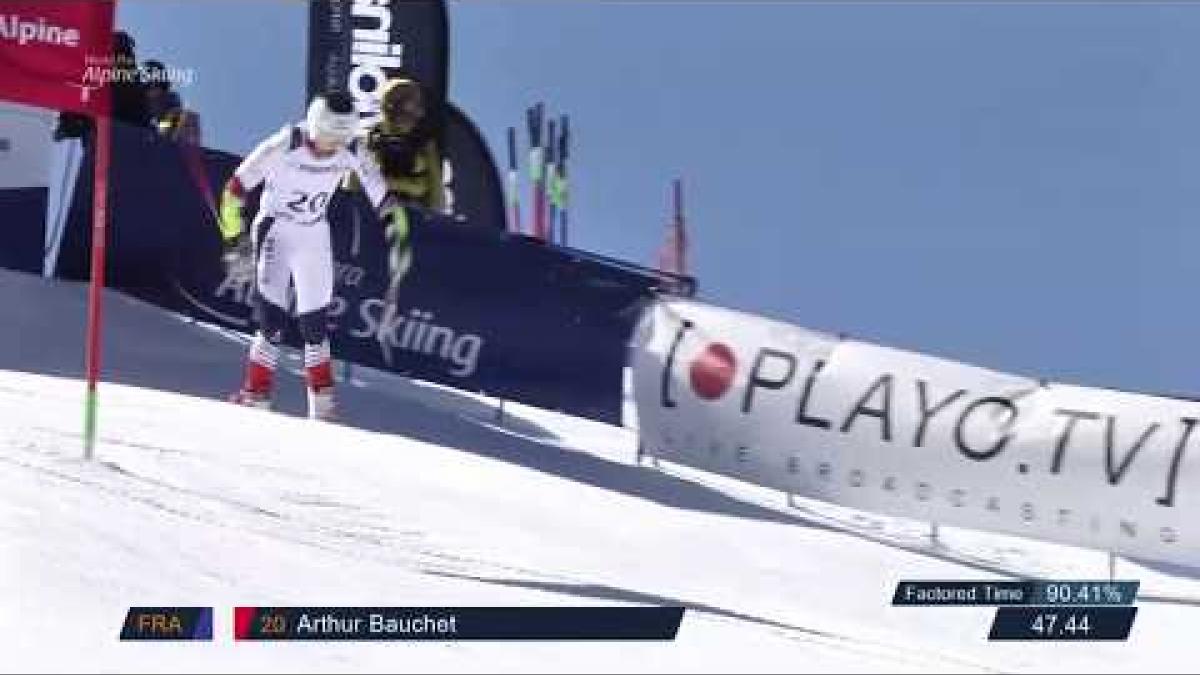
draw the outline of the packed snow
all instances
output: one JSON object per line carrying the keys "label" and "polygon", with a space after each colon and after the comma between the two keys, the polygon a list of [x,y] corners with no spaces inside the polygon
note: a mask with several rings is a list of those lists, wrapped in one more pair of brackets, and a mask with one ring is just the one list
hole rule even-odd
{"label": "packed snow", "polygon": [[[328,424],[302,419],[303,395],[294,357],[280,385],[280,413],[243,409],[221,401],[238,380],[245,339],[171,315],[115,292],[106,295],[105,381],[100,390],[99,439],[93,461],[82,459],[84,286],[0,271],[0,298],[9,317],[0,329],[0,615],[4,672],[88,671],[307,672],[380,670],[549,672],[1006,671],[1193,671],[1193,624],[1200,619],[1200,580],[1187,570],[1154,570],[1120,559],[1116,577],[1143,581],[1139,615],[1128,643],[990,643],[985,639],[995,610],[987,608],[892,608],[890,598],[899,579],[1108,578],[1107,554],[945,527],[932,538],[928,525],[831,507],[637,456],[635,432],[358,368],[340,386],[344,424]],[[232,641],[232,607],[237,606],[529,606],[668,605],[688,608],[675,642],[523,643],[248,643]],[[213,606],[214,641],[187,643],[120,642],[117,638],[128,606]]]}

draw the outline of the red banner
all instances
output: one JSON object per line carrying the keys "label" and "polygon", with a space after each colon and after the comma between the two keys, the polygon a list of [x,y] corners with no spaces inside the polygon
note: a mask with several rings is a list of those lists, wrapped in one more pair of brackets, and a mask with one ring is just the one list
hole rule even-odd
{"label": "red banner", "polygon": [[0,99],[25,103],[46,108],[96,114],[109,112],[109,85],[114,74],[120,72],[113,60],[112,39],[114,0],[7,0],[0,4]]}

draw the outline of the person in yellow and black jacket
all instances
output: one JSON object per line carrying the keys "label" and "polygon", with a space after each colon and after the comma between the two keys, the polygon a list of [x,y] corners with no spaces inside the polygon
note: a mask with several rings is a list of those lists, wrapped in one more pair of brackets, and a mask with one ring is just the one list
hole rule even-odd
{"label": "person in yellow and black jacket", "polygon": [[[381,95],[381,115],[379,121],[365,132],[365,145],[380,168],[389,189],[404,203],[439,212],[446,210],[442,178],[442,156],[438,141],[437,122],[428,112],[421,84],[409,79],[398,78],[390,80],[384,85]],[[393,285],[400,281],[411,266],[412,256],[409,224],[406,217],[396,219],[389,225],[388,234],[390,247],[389,264]],[[346,186],[357,190],[356,180],[351,176]]]}

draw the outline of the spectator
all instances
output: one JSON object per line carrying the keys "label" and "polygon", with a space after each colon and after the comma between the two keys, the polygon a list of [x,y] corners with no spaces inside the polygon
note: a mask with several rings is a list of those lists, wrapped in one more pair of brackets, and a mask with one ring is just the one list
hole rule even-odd
{"label": "spectator", "polygon": [[185,108],[177,92],[172,89],[168,70],[159,60],[147,60],[144,65],[142,72],[151,123],[161,135],[172,140],[198,145],[202,142],[198,116],[195,112]]}
{"label": "spectator", "polygon": [[157,60],[146,60],[142,67],[142,80],[145,90],[148,110],[152,124],[156,126],[164,119],[168,112],[183,107],[180,98],[176,92],[172,90],[168,72],[164,64]]}
{"label": "spectator", "polygon": [[372,153],[391,189],[405,202],[441,212],[445,208],[441,171],[442,158],[435,131],[435,122],[427,112],[422,87],[412,80],[400,78],[388,81],[384,86],[381,98],[381,115],[379,121],[366,132],[365,140],[367,149]]}
{"label": "spectator", "polygon": [[[381,98],[381,115],[379,121],[366,132],[365,143],[387,183],[387,187],[403,203],[441,212],[445,212],[445,200],[442,182],[442,158],[437,138],[435,119],[428,114],[421,85],[410,79],[399,78],[387,81],[383,88]],[[387,231],[389,247],[389,270],[393,279],[387,295],[391,298],[411,267],[413,258],[411,231],[407,210],[399,210]],[[358,189],[353,175],[345,182],[349,189]]]}
{"label": "spectator", "polygon": [[134,39],[123,31],[115,31],[114,36],[113,80],[112,89],[112,112],[113,118],[131,125],[149,128],[152,124],[145,90],[136,59]]}
{"label": "spectator", "polygon": [[[113,35],[113,54],[111,63],[107,64],[111,71],[111,114],[114,119],[136,126],[150,127],[150,116],[145,92],[137,66],[134,39],[123,31],[116,31]],[[92,121],[89,116],[70,112],[60,114],[54,137],[56,141],[71,138],[84,138],[91,133]]]}

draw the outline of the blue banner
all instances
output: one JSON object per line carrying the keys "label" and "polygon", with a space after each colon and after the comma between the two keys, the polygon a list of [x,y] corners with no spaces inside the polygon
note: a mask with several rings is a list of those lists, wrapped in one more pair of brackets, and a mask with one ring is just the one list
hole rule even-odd
{"label": "blue banner", "polygon": [[[385,246],[381,224],[360,193],[342,193],[331,204],[336,275],[335,301],[331,311],[334,353],[337,358],[435,382],[612,423],[619,423],[627,342],[643,303],[675,281],[642,269],[490,228],[473,227],[457,218],[412,211],[414,261],[399,298],[399,312],[386,317],[381,297],[386,286]],[[220,261],[220,242],[214,217],[184,162],[180,146],[139,130],[115,125],[108,274],[109,284],[163,307],[231,328],[250,331],[251,285],[228,278]],[[84,280],[89,273],[91,172],[82,172],[59,261],[59,276]],[[218,186],[233,172],[239,158],[223,153],[204,151],[204,169],[211,183]],[[294,332],[287,339],[300,344]]]}

